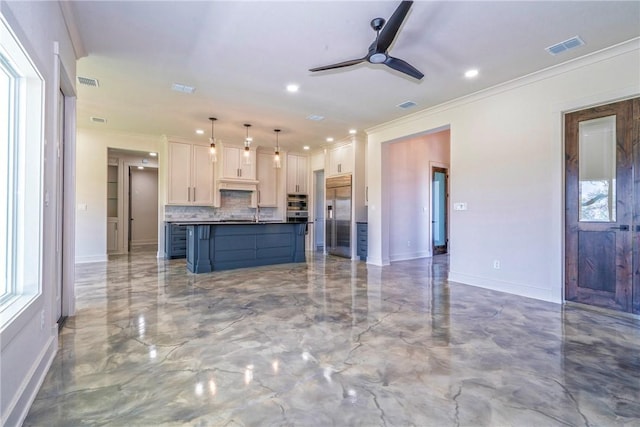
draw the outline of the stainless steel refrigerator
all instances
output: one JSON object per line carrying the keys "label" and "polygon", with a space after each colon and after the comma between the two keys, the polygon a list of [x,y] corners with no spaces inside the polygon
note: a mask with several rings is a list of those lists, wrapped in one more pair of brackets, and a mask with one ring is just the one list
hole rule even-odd
{"label": "stainless steel refrigerator", "polygon": [[351,258],[351,175],[344,175],[338,177],[328,178],[326,181],[326,191],[325,195],[326,201],[325,224],[326,225],[325,232],[326,232],[325,245],[327,253],[344,257]]}

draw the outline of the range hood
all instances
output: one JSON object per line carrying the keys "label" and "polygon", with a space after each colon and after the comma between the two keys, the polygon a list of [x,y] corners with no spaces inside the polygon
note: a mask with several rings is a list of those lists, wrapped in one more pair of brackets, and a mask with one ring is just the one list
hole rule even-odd
{"label": "range hood", "polygon": [[255,180],[245,180],[223,179],[218,179],[217,183],[217,187],[218,191],[236,191],[257,192],[257,186],[259,181]]}
{"label": "range hood", "polygon": [[250,193],[249,208],[256,208],[258,199],[257,194],[258,194],[257,187],[259,181],[255,180],[246,180],[224,179],[217,179],[217,188],[218,196],[215,197],[220,200],[219,195],[221,191],[235,191],[246,192]]}

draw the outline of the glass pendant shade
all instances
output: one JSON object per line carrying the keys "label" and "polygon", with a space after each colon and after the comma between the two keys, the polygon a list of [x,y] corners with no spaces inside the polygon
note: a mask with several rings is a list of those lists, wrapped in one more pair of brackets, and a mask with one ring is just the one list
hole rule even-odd
{"label": "glass pendant shade", "polygon": [[243,124],[246,128],[246,137],[244,143],[244,153],[243,151],[244,163],[246,165],[251,165],[250,146],[252,139],[249,135],[249,130],[250,124]]}
{"label": "glass pendant shade", "polygon": [[276,144],[273,162],[274,166],[274,168],[279,169],[281,168],[281,162],[279,144],[278,136],[280,131],[282,131],[279,129],[273,129],[276,134]]}

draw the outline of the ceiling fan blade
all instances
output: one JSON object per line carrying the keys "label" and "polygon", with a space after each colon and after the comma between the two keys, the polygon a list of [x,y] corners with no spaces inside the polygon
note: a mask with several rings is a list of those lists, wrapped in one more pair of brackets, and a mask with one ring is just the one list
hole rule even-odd
{"label": "ceiling fan blade", "polygon": [[399,71],[419,80],[421,80],[424,76],[424,74],[411,65],[404,61],[400,59],[392,57],[388,57],[384,64],[395,70]]}
{"label": "ceiling fan blade", "polygon": [[312,72],[334,69],[339,68],[346,67],[358,64],[364,61],[365,61],[366,58],[359,58],[361,59],[356,59],[342,62],[330,65],[323,66],[310,69],[308,70]]}
{"label": "ceiling fan blade", "polygon": [[377,39],[377,52],[386,52],[391,44],[394,40],[400,27],[402,24],[413,2],[404,0],[400,4],[386,23],[382,29]]}

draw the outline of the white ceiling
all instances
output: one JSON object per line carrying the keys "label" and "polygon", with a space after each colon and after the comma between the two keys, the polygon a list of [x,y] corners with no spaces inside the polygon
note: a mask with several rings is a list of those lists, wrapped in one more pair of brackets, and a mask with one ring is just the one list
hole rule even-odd
{"label": "white ceiling", "polygon": [[[250,132],[257,145],[274,145],[274,128],[281,128],[280,145],[296,151],[306,144],[315,147],[326,144],[325,137],[344,139],[352,127],[361,132],[367,128],[424,109],[640,36],[640,1],[537,1],[533,2],[479,1],[417,1],[413,5],[389,53],[408,62],[426,74],[420,82],[380,65],[363,64],[338,70],[310,73],[310,68],[364,56],[376,33],[368,25],[376,17],[390,18],[399,1],[208,1],[79,1],[67,3],[67,19],[77,27],[81,49],[87,54],[78,61],[77,75],[98,79],[99,88],[78,85],[78,126],[206,141],[211,133],[208,117],[217,116],[216,137],[228,142],[242,143],[245,135],[244,123],[252,124]],[[556,56],[549,55],[544,48],[578,35],[586,45]],[[193,95],[171,91],[173,82],[196,87]],[[477,68],[481,74],[471,81],[463,77],[468,68]],[[298,94],[287,93],[284,87],[291,82],[301,85]],[[408,99],[418,104],[407,111],[396,106]],[[91,123],[91,116],[106,118],[107,124]],[[305,118],[312,114],[326,117],[318,123]],[[204,129],[205,135],[195,135],[195,129]]]}

